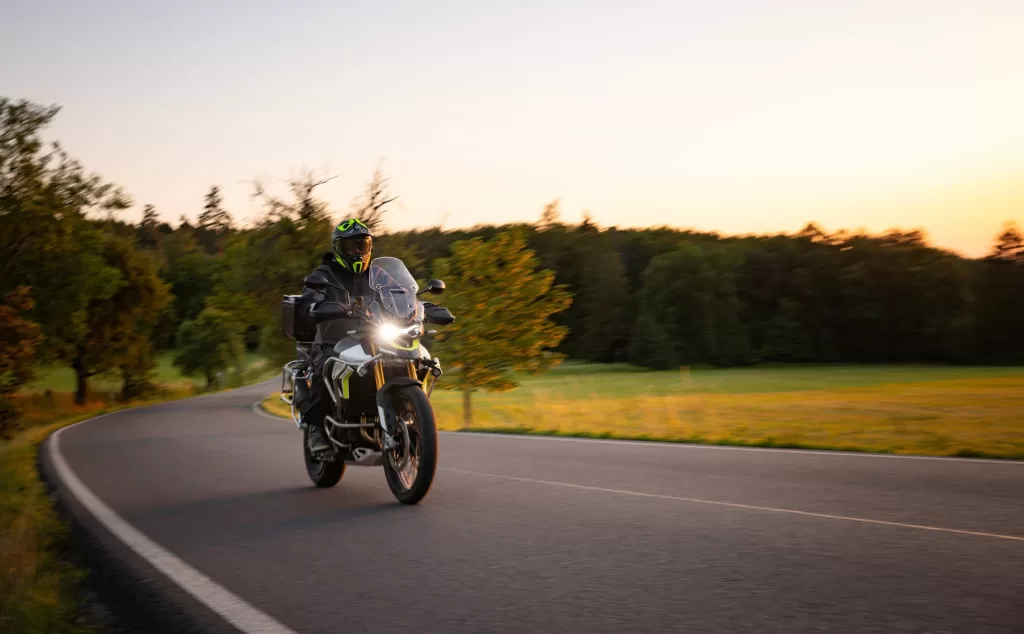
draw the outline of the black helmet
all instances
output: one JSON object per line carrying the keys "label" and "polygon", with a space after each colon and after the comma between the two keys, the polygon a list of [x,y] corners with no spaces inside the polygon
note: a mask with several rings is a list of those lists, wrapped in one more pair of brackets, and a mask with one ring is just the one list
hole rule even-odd
{"label": "black helmet", "polygon": [[365,272],[368,268],[372,249],[372,234],[368,227],[361,221],[353,217],[340,223],[332,232],[332,246],[336,260],[345,268],[357,273]]}

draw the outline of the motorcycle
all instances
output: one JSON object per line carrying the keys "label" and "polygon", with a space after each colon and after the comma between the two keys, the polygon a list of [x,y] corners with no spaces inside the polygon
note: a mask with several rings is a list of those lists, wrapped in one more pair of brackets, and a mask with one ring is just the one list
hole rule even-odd
{"label": "motorcycle", "polygon": [[[442,280],[430,280],[422,291],[402,261],[388,256],[373,259],[368,268],[370,295],[348,299],[347,304],[323,302],[309,315],[315,323],[347,318],[356,324],[336,346],[324,365],[322,376],[333,404],[332,414],[325,417],[324,429],[335,450],[316,454],[309,451],[308,430],[298,406],[309,397],[313,372],[312,345],[317,328],[300,317],[300,296],[286,295],[282,305],[282,331],[295,341],[299,358],[283,366],[281,398],[289,406],[292,420],[303,433],[303,450],[308,476],[317,487],[333,487],[342,477],[347,466],[382,466],[390,489],[400,503],[416,504],[428,493],[435,473],[438,453],[438,438],[430,396],[442,373],[440,359],[431,356],[420,339],[437,331],[424,329],[424,323],[446,325],[455,321],[449,309],[417,299],[422,293],[439,294],[446,288]],[[305,280],[307,284],[328,283],[323,273],[315,272]]]}

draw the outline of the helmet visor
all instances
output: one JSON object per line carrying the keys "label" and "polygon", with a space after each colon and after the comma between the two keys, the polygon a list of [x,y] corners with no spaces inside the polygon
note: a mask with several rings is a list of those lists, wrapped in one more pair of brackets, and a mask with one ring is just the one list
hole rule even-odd
{"label": "helmet visor", "polygon": [[342,255],[354,258],[360,259],[369,255],[372,249],[372,237],[365,235],[339,239],[337,242],[338,249]]}

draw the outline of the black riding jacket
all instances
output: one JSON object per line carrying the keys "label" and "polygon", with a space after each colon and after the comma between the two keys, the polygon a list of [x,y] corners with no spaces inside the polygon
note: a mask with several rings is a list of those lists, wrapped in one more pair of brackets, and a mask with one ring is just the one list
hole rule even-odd
{"label": "black riding jacket", "polygon": [[[333,252],[323,254],[321,264],[314,270],[322,272],[330,283],[325,286],[312,286],[305,284],[302,290],[302,300],[307,312],[306,318],[312,320],[308,315],[309,308],[322,302],[336,302],[348,304],[356,301],[357,297],[370,296],[368,273],[356,274],[341,265],[337,260]],[[357,319],[337,319],[317,324],[317,333],[314,344],[332,346],[347,336],[347,332],[358,327]],[[348,292],[350,298],[345,298],[342,289]]]}

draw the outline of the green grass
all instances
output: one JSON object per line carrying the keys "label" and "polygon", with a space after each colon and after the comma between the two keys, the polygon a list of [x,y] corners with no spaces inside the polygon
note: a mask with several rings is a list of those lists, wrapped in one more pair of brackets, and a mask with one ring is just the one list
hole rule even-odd
{"label": "green grass", "polygon": [[56,421],[22,430],[8,441],[0,441],[0,631],[24,634],[85,634],[96,630],[81,623],[79,612],[80,585],[85,574],[57,555],[65,544],[67,528],[58,518],[37,470],[38,449],[48,435],[57,429],[100,414],[125,407],[121,406],[79,412]]}
{"label": "green grass", "polygon": [[[728,369],[697,369],[662,372],[643,371],[630,366],[570,364],[537,377],[523,377],[519,388],[503,393],[476,392],[473,396],[474,419],[471,431],[483,431],[653,440],[711,444],[826,449],[948,456],[978,456],[1024,459],[1024,367],[963,367],[907,365],[866,365],[764,366]],[[440,429],[462,429],[461,393],[437,389],[432,398]]]}
{"label": "green grass", "polygon": [[[36,379],[22,390],[23,393],[39,393],[49,390],[53,392],[74,392],[76,385],[74,371],[66,364],[39,369]],[[198,389],[206,383],[201,377],[184,377],[173,364],[173,353],[168,352],[158,355],[155,376],[156,383],[166,386],[178,387],[193,386]],[[120,389],[120,379],[114,375],[98,375],[90,378],[90,389],[99,392],[114,392]],[[246,366],[248,370],[262,369],[266,364],[266,359],[257,353],[248,353],[246,357]]]}
{"label": "green grass", "polygon": [[567,363],[537,377],[522,376],[520,389],[498,396],[528,399],[538,392],[547,390],[575,398],[612,394],[661,396],[666,395],[709,393],[756,393],[832,389],[953,380],[1010,377],[1024,377],[1024,367],[979,367],[928,365],[763,365],[741,368],[698,368],[668,371],[651,371],[625,364],[601,364]]}

